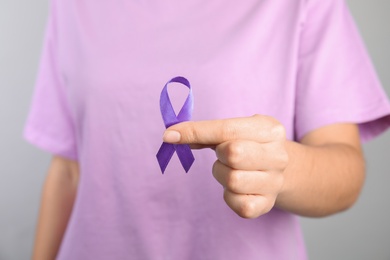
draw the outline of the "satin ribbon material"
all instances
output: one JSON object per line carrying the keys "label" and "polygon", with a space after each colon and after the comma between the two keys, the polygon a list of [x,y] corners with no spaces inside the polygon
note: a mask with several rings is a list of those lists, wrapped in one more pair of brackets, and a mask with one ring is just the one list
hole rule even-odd
{"label": "satin ribbon material", "polygon": [[[192,90],[189,81],[183,77],[179,76],[172,79],[166,83],[161,93],[160,100],[160,109],[165,126],[167,128],[178,123],[191,120],[192,113],[193,109],[193,99]],[[163,142],[156,156],[162,172],[163,174],[175,151],[176,152],[181,163],[186,172],[188,172],[193,163],[195,159],[190,148],[188,144],[171,144]],[[184,85],[189,89],[189,93],[180,111],[177,116],[173,108],[169,97],[167,88],[169,83],[180,83]]]}

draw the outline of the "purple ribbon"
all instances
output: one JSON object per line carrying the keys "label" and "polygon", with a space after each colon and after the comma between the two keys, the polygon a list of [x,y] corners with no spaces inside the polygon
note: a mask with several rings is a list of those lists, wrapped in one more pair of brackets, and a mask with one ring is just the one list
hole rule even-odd
{"label": "purple ribbon", "polygon": [[[193,107],[193,97],[191,87],[189,82],[186,78],[178,76],[172,79],[166,83],[161,93],[160,100],[160,108],[163,120],[166,128],[181,122],[191,120],[192,113]],[[182,165],[186,172],[188,172],[193,163],[195,159],[190,148],[188,144],[171,144],[163,142],[156,156],[160,166],[162,172],[163,174],[175,151],[177,154]],[[170,101],[167,89],[168,84],[173,82],[178,83],[185,85],[189,89],[189,93],[178,115],[177,116],[175,112]]]}

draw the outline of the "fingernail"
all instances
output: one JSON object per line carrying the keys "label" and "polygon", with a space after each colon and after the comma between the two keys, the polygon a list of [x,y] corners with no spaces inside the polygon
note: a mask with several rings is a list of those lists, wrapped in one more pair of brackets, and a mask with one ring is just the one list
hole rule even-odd
{"label": "fingernail", "polygon": [[164,142],[172,143],[176,143],[180,141],[181,137],[180,133],[176,131],[170,130],[168,130],[164,132],[163,139]]}

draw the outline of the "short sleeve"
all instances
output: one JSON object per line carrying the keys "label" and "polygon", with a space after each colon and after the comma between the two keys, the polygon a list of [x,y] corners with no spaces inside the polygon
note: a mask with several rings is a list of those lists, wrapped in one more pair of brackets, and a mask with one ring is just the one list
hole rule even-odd
{"label": "short sleeve", "polygon": [[49,16],[46,27],[44,42],[40,63],[35,85],[35,89],[29,113],[24,131],[24,135],[25,139],[34,145],[55,155],[59,155],[70,159],[77,160],[77,153],[75,136],[72,118],[64,85],[59,67],[57,48],[57,39],[58,27],[56,18],[57,14],[56,9],[55,2],[51,0]]}
{"label": "short sleeve", "polygon": [[307,0],[306,13],[302,28],[298,68],[295,123],[296,139],[299,140],[309,132],[323,126],[336,123],[358,123],[362,141],[367,141],[386,130],[390,125],[390,107],[388,99],[379,81],[359,33],[352,17],[344,0]]}

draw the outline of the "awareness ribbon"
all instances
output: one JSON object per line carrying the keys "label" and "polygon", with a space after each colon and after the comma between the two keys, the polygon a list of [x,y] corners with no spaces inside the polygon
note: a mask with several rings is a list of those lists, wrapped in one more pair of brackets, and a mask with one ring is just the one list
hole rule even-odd
{"label": "awareness ribbon", "polygon": [[[183,77],[179,76],[172,79],[166,83],[161,93],[160,100],[160,108],[163,120],[166,128],[181,122],[190,120],[192,115],[193,105],[193,97],[191,87],[189,81]],[[188,172],[193,163],[195,159],[190,148],[188,144],[172,144],[163,142],[156,156],[162,172],[163,174],[175,151],[176,152],[181,163],[186,172]],[[175,112],[170,101],[167,89],[169,83],[180,83],[184,85],[189,89],[189,93],[178,115],[177,116]]]}

